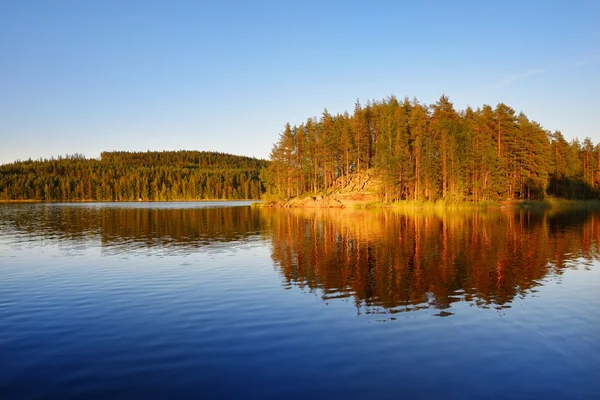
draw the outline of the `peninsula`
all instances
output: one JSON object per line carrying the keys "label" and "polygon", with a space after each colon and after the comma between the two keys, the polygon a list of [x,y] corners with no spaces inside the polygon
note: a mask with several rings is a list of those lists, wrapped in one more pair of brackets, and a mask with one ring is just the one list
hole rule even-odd
{"label": "peninsula", "polygon": [[353,114],[330,114],[326,109],[320,118],[310,118],[296,126],[286,125],[271,153],[271,163],[264,174],[267,191],[264,198],[268,204],[292,206],[323,206],[328,207],[369,202],[442,202],[447,204],[493,202],[540,201],[549,197],[576,200],[598,199],[600,194],[600,147],[587,138],[582,143],[576,139],[568,142],[559,131],[552,132],[502,103],[493,108],[489,105],[458,111],[444,94],[436,103],[428,106],[416,100],[400,100],[392,96],[381,101],[372,101],[363,106],[357,102]]}

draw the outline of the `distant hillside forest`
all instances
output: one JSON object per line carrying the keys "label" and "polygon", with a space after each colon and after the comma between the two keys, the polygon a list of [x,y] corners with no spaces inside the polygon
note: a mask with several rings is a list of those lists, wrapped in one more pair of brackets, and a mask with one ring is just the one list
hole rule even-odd
{"label": "distant hillside forest", "polygon": [[153,152],[102,152],[100,159],[88,159],[81,155],[75,155],[46,160],[30,161],[20,161],[10,164],[0,165],[0,200],[82,201],[162,201],[220,199],[259,199],[264,190],[259,177],[260,171],[268,165],[268,161],[253,158],[213,152],[183,151],[173,151]]}
{"label": "distant hillside forest", "polygon": [[381,179],[381,200],[477,201],[515,199],[542,199],[548,195],[572,199],[600,198],[600,147],[587,138],[582,142],[575,140],[567,142],[560,132],[549,132],[523,114],[502,103],[493,108],[487,104],[480,108],[457,111],[447,96],[442,96],[435,104],[428,106],[417,101],[399,100],[393,96],[381,101],[375,101],[362,105],[357,102],[353,114],[332,115],[325,111],[320,118],[311,118],[298,126],[287,124],[271,154],[271,164],[265,175],[270,197],[284,199],[310,192],[325,194],[335,184],[347,184],[350,175],[370,169]]}

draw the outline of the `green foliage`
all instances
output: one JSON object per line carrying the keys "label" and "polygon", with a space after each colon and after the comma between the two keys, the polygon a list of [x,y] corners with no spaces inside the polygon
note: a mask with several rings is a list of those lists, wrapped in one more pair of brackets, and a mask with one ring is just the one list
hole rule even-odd
{"label": "green foliage", "polygon": [[401,102],[392,96],[382,101],[375,101],[362,105],[357,101],[352,115],[346,114],[331,115],[326,109],[320,119],[309,119],[298,127],[287,124],[271,154],[270,179],[265,180],[268,192],[279,199],[287,199],[304,193],[327,194],[341,183],[347,186],[353,173],[374,168],[382,183],[380,198],[389,203],[396,201],[442,201],[446,204],[514,200],[543,200],[548,195],[572,199],[600,199],[600,147],[595,145],[587,137],[582,144],[576,140],[568,143],[559,132],[551,133],[503,103],[493,108],[488,106],[457,112],[447,96],[443,95],[436,103],[430,106],[406,99]]}
{"label": "green foliage", "polygon": [[100,159],[87,159],[80,155],[61,157],[57,159],[20,161],[0,166],[0,200],[79,201],[164,201],[218,199],[259,199],[265,190],[259,174],[268,165],[267,161],[215,152],[181,151],[149,152],[102,152]]}

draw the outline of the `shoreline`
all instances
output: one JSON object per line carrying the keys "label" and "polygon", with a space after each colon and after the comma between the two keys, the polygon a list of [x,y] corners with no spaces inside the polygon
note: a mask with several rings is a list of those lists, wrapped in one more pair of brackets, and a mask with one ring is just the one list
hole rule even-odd
{"label": "shoreline", "polygon": [[108,200],[79,200],[57,201],[33,200],[32,199],[26,200],[4,200],[0,199],[0,203],[33,203],[56,204],[63,204],[96,203],[166,203],[203,202],[256,202],[260,204],[261,200],[255,199],[212,199],[190,200],[163,200],[159,201],[153,200],[128,200],[124,201]]}
{"label": "shoreline", "polygon": [[600,200],[574,200],[550,198],[542,200],[518,200],[496,201],[467,202],[423,201],[417,201],[407,200],[389,203],[376,201],[365,201],[355,200],[349,201],[334,199],[329,199],[313,200],[312,202],[295,198],[285,202],[280,202],[264,203],[258,206],[269,208],[289,208],[322,209],[379,209],[402,210],[432,210],[436,209],[445,210],[469,210],[506,209],[521,209],[544,210],[561,208],[578,209],[596,209],[600,210]]}
{"label": "shoreline", "polygon": [[406,200],[388,203],[379,201],[348,199],[340,199],[317,196],[304,196],[300,198],[294,198],[284,202],[267,202],[255,199],[215,199],[155,201],[151,200],[137,201],[109,201],[87,200],[67,201],[21,200],[0,200],[0,204],[78,204],[89,203],[93,204],[100,203],[116,204],[129,203],[191,203],[224,202],[253,202],[248,205],[252,207],[269,208],[323,209],[376,210],[386,209],[391,210],[494,210],[517,209],[545,210],[556,209],[575,209],[600,210],[600,200],[574,200],[551,198],[540,200],[515,200],[470,202],[420,201]]}

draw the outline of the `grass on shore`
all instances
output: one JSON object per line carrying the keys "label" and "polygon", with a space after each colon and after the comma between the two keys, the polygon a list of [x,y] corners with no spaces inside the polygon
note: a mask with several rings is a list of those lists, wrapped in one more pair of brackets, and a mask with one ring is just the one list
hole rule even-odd
{"label": "grass on shore", "polygon": [[382,208],[386,208],[394,210],[476,210],[499,209],[511,208],[516,209],[532,209],[536,210],[555,209],[565,209],[600,210],[600,200],[571,200],[552,198],[548,198],[541,201],[523,200],[519,200],[502,202],[491,201],[471,202],[450,202],[441,200],[435,201],[417,201],[411,200],[399,201],[391,203],[379,202],[372,202],[359,204],[355,204],[353,208],[363,209]]}
{"label": "grass on shore", "polygon": [[594,210],[600,209],[600,200],[570,200],[550,197],[541,201],[521,201],[517,206],[522,208],[553,209],[571,209]]}
{"label": "grass on shore", "polygon": [[441,200],[435,201],[404,200],[390,203],[382,202],[377,202],[359,203],[354,205],[354,208],[362,209],[381,208],[387,208],[395,210],[407,210],[424,209],[431,210],[440,209],[449,210],[447,209],[456,210],[486,209],[489,208],[501,208],[501,204],[497,202],[450,202]]}
{"label": "grass on shore", "polygon": [[0,203],[41,203],[44,201],[40,200],[29,199],[21,200],[14,200],[10,199],[8,200],[4,199],[0,199]]}

